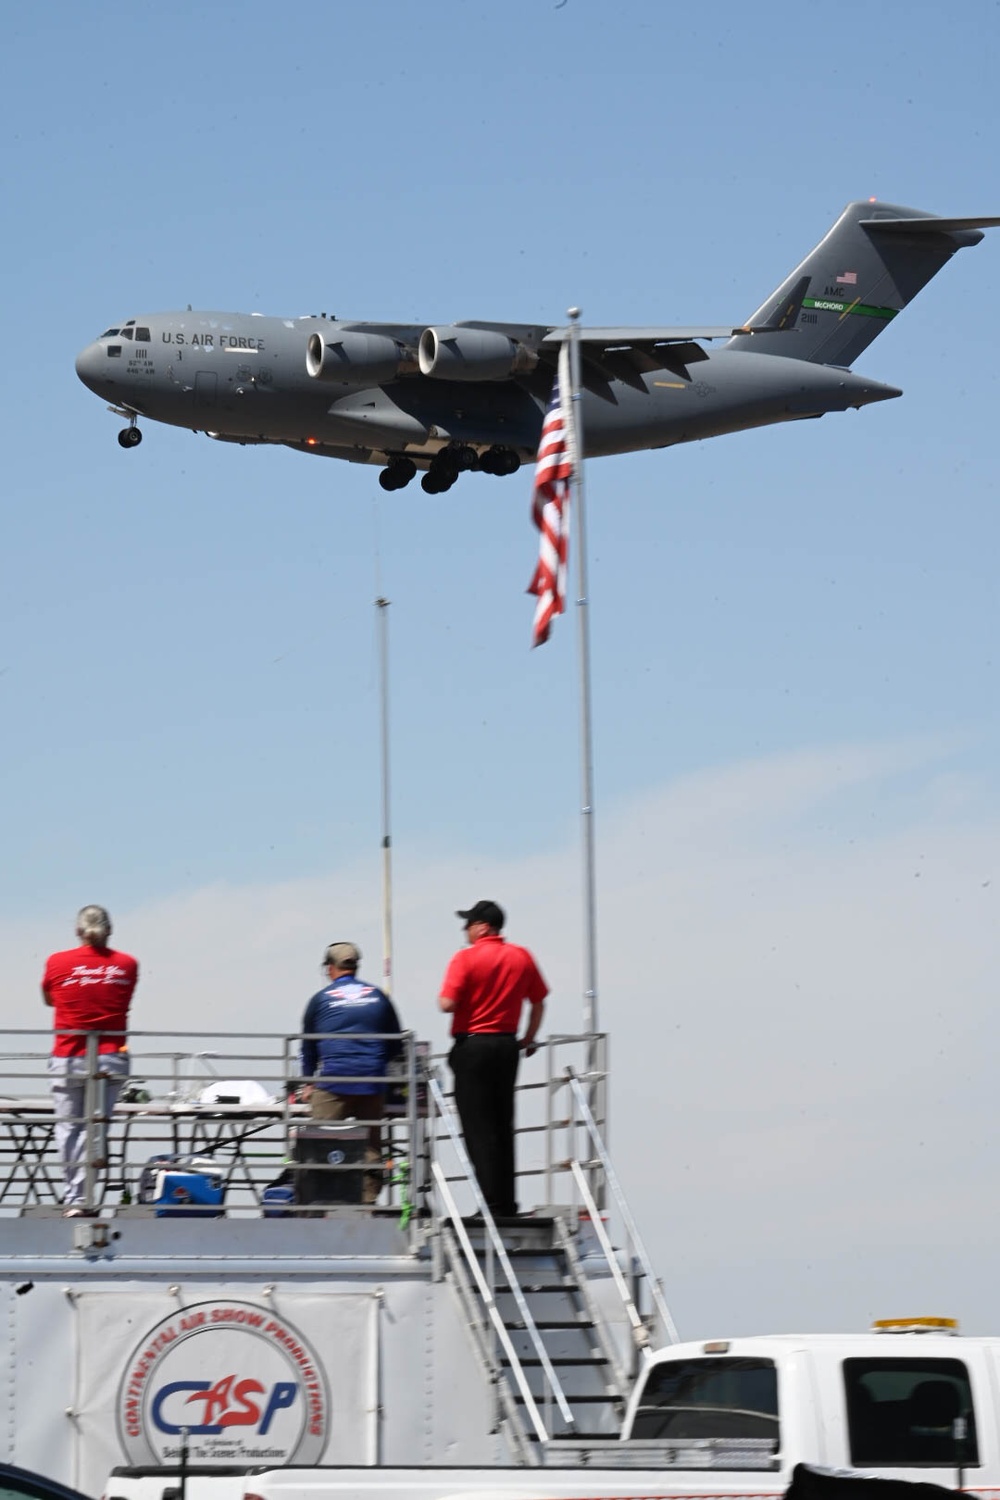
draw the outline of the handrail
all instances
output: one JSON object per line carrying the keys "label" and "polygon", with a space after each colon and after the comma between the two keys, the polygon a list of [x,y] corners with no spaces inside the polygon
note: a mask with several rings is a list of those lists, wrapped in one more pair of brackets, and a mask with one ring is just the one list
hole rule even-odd
{"label": "handrail", "polygon": [[613,1334],[608,1317],[602,1305],[595,1299],[588,1275],[580,1256],[580,1245],[566,1220],[557,1219],[555,1226],[555,1241],[562,1249],[576,1284],[581,1300],[592,1325],[617,1390],[624,1400],[631,1385],[631,1376],[626,1370],[621,1357],[622,1351],[618,1340]]}
{"label": "handrail", "polygon": [[[628,1206],[606,1148],[595,1123],[579,1079],[572,1068],[567,1067],[566,1075],[594,1150],[601,1164],[606,1182],[644,1278],[648,1285],[655,1310],[664,1329],[669,1343],[679,1343],[679,1336],[665,1299],[660,1282],[655,1273]],[[601,1225],[598,1229],[599,1217],[591,1213],[591,1218],[603,1248],[607,1241],[606,1256],[612,1248]]]}
{"label": "handrail", "polygon": [[571,1163],[571,1169],[585,1203],[593,1228],[607,1262],[630,1324],[634,1343],[637,1348],[646,1351],[650,1342],[649,1333],[630,1292],[592,1194],[584,1170],[575,1158]]}
{"label": "handrail", "polygon": [[[112,1111],[108,1107],[99,1037],[108,1033],[61,1027],[58,1034],[82,1038],[71,1072],[82,1090],[74,1118],[81,1131],[80,1179],[85,1212],[127,1212],[141,1206],[134,1202],[145,1169],[173,1161],[179,1167],[197,1158],[203,1168],[211,1157],[226,1186],[223,1206],[191,1204],[188,1211],[208,1215],[260,1215],[265,1206],[264,1191],[278,1172],[363,1172],[363,1166],[291,1161],[291,1127],[311,1124],[310,1110],[297,1101],[299,1034],[132,1030],[128,1035],[130,1068]],[[0,1215],[60,1205],[64,1198],[65,1174],[56,1144],[57,1113],[50,1069],[53,1031],[40,1028],[0,1030]],[[363,1035],[399,1041],[403,1055],[375,1083],[388,1089],[382,1136],[397,1163],[405,1157],[412,1173],[384,1173],[390,1206],[402,1208],[411,1251],[422,1238],[407,1188],[420,1172],[425,1150],[424,1058],[428,1049],[410,1030]],[[346,1072],[316,1080],[335,1088],[361,1079]],[[240,1088],[218,1087],[227,1079]]]}
{"label": "handrail", "polygon": [[534,1398],[491,1289],[474,1253],[455,1201],[439,1163],[435,1161],[432,1165],[432,1173],[461,1246],[466,1263],[472,1274],[495,1332],[507,1355],[511,1368],[539,1441],[546,1442],[548,1435]]}
{"label": "handrail", "polygon": [[[299,1083],[299,1033],[287,1031],[240,1033],[191,1030],[129,1031],[130,1075],[110,1113],[104,1106],[99,1082],[80,1108],[81,1125],[93,1124],[83,1164],[109,1157],[109,1168],[95,1168],[87,1198],[105,1213],[137,1206],[137,1184],[153,1153],[216,1158],[225,1174],[224,1216],[261,1215],[263,1191],[289,1163],[291,1129],[311,1114],[292,1092]],[[602,1208],[601,1162],[584,1147],[583,1122],[564,1071],[571,1062],[584,1080],[595,1128],[605,1132],[603,1080],[608,1075],[585,1062],[593,1037],[559,1034],[543,1039],[537,1064],[523,1067],[517,1085],[518,1185],[525,1208],[578,1207],[587,1219],[569,1162],[579,1154],[598,1207]],[[0,1030],[0,1216],[57,1206],[63,1195],[63,1174],[54,1136],[55,1114],[49,1063],[52,1047],[51,1026]],[[388,1069],[389,1092],[383,1138],[395,1160],[408,1162],[411,1199],[433,1187],[429,1164],[435,1148],[426,1117],[430,1104],[425,1084],[432,1048],[405,1029],[403,1058]],[[410,1220],[410,1246],[415,1251],[425,1235],[416,1213]],[[88,1068],[83,1045],[75,1074],[100,1073],[96,1063]],[[447,1165],[457,1172],[446,1132],[439,1131]],[[464,1187],[454,1187],[464,1213],[473,1207]],[[401,1201],[398,1180],[388,1196],[392,1205]],[[354,1168],[316,1165],[316,1169],[334,1173]],[[110,1151],[103,1150],[106,1128]]]}
{"label": "handrail", "polygon": [[[481,1192],[461,1136],[437,1078],[432,1076],[429,1081],[429,1089],[438,1113],[448,1132],[485,1227],[493,1252],[500,1262],[532,1345],[564,1421],[572,1430],[576,1423],[517,1279],[491,1212]],[[486,1286],[450,1191],[445,1199],[468,1260],[489,1308],[496,1307],[492,1293]],[[445,1180],[439,1164],[436,1160],[433,1164],[434,1179],[440,1182]],[[520,1362],[510,1344],[508,1356],[520,1372]],[[505,1328],[502,1339],[507,1349],[509,1341]],[[542,1437],[548,1437],[543,1428]]]}

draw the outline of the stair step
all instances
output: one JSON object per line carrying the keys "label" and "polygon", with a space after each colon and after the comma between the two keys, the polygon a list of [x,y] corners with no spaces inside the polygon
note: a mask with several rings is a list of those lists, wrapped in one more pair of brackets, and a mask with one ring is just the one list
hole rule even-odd
{"label": "stair step", "polygon": [[[588,1362],[595,1353],[604,1354],[604,1350],[600,1347],[592,1329],[577,1325],[568,1329],[554,1330],[539,1328],[538,1332],[546,1354],[551,1358],[569,1359]],[[518,1358],[528,1358],[536,1353],[534,1338],[526,1328],[512,1328],[507,1324],[510,1339]]]}
{"label": "stair step", "polygon": [[[610,1408],[625,1405],[620,1399],[606,1394],[593,1394],[589,1395],[574,1395],[566,1398],[570,1406],[581,1405],[604,1405]],[[525,1398],[516,1390],[513,1394],[514,1401],[520,1405],[525,1405]]]}
{"label": "stair step", "polygon": [[[549,1356],[549,1362],[552,1366],[588,1368],[595,1368],[601,1366],[606,1366],[609,1362],[605,1355],[595,1355],[583,1358],[568,1356]],[[538,1357],[526,1356],[519,1359],[519,1363],[523,1366],[541,1366],[542,1360]],[[509,1360],[503,1357],[500,1363],[509,1364]]]}
{"label": "stair step", "polygon": [[[562,1288],[557,1291],[533,1292],[522,1287],[521,1291],[535,1321],[551,1317],[557,1321],[576,1316],[586,1311],[581,1304],[582,1299],[574,1293],[573,1288]],[[519,1315],[518,1301],[512,1289],[505,1287],[494,1287],[494,1294],[505,1317],[516,1319]]]}
{"label": "stair step", "polygon": [[[549,1299],[557,1305],[564,1305],[568,1302],[580,1301],[576,1295],[577,1289],[571,1285],[539,1287],[527,1286],[520,1282],[519,1289],[526,1298],[538,1300]],[[514,1299],[514,1289],[506,1284],[493,1287],[495,1296]]]}
{"label": "stair step", "polygon": [[[549,1257],[555,1259],[566,1260],[566,1253],[561,1247],[537,1246],[514,1246],[505,1248],[507,1256],[512,1260],[530,1257]],[[485,1255],[485,1248],[474,1247],[476,1253]]]}
{"label": "stair step", "polygon": [[[533,1234],[537,1241],[544,1241],[555,1246],[555,1227],[552,1220],[537,1219],[527,1215],[517,1215],[512,1217],[494,1216],[494,1225],[501,1239],[507,1236],[514,1237],[519,1234]],[[462,1227],[472,1235],[489,1234],[484,1219],[476,1214],[462,1217]],[[446,1181],[460,1181],[455,1177],[448,1177]]]}
{"label": "stair step", "polygon": [[606,1441],[617,1441],[620,1435],[616,1432],[606,1433],[583,1432],[576,1430],[574,1431],[558,1431],[550,1434],[548,1441],[561,1442],[578,1442],[589,1437],[594,1437]]}
{"label": "stair step", "polygon": [[[511,1245],[505,1248],[511,1260],[527,1256],[552,1256],[554,1260],[565,1260],[565,1251],[562,1245]],[[482,1254],[487,1254],[485,1249]]]}
{"label": "stair step", "polygon": [[[576,1289],[576,1284],[571,1278],[561,1282],[541,1283],[528,1283],[522,1280],[518,1282],[522,1292],[532,1294],[553,1294],[570,1292]],[[500,1288],[501,1292],[506,1289]]]}
{"label": "stair step", "polygon": [[[591,1320],[583,1318],[578,1319],[534,1321],[534,1327],[540,1333],[550,1331],[550,1332],[576,1330],[594,1330],[594,1325]],[[528,1327],[526,1323],[519,1321],[505,1320],[505,1325],[509,1331],[526,1331]]]}

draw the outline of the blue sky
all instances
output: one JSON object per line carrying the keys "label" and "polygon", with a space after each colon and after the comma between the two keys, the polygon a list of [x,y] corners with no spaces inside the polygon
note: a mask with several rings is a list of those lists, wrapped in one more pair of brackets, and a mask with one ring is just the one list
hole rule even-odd
{"label": "blue sky", "polygon": [[[373,469],[225,445],[150,424],[141,450],[119,450],[116,420],[75,380],[74,354],[112,321],[181,306],[433,321],[480,317],[554,322],[575,302],[590,323],[738,322],[761,303],[853,198],[873,196],[944,214],[1000,213],[997,5],[707,3],[435,0],[429,5],[67,3],[23,7],[5,18],[0,111],[5,205],[4,528],[0,562],[1,920],[9,967],[2,1024],[33,1025],[43,954],[67,941],[78,904],[102,900],[145,969],[135,1023],[154,1030],[169,1015],[279,1031],[299,1017],[328,937],[355,936],[378,969],[378,705],[373,597],[390,596],[399,1005],[410,1024],[441,1038],[432,999],[456,935],[453,907],[494,895],[554,978],[553,1025],[577,1022],[581,992],[575,631],[566,618],[543,650],[530,651],[530,478],[467,477],[445,496],[381,492]],[[666,1279],[682,1332],[861,1324],[903,1291],[988,1332],[998,1228],[968,1167],[971,1141],[996,1140],[990,1112],[969,1126],[970,1100],[992,1091],[998,881],[997,369],[991,327],[1000,233],[957,256],[857,364],[904,398],[851,415],[590,464],[587,477],[591,570],[602,1016],[629,1084],[615,1092],[617,1150],[635,1160],[657,1108],[664,1155],[658,1182],[627,1166],[628,1190]],[[922,1201],[926,1162],[906,1145],[926,1110],[973,1248],[936,1259],[899,1204]],[[891,1162],[893,1189],[867,1164],[861,1190],[845,1141],[847,1102],[867,1163]],[[830,1090],[830,1126],[792,1161],[803,1117]],[[936,1087],[911,1097],[900,1084],[932,1059]],[[722,1066],[736,1125],[705,1088]]]}

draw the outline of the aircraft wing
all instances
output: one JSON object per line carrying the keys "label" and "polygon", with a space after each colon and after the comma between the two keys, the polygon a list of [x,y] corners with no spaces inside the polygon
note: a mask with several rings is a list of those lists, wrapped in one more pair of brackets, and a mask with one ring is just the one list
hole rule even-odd
{"label": "aircraft wing", "polygon": [[[647,377],[668,371],[681,381],[692,381],[691,367],[709,358],[701,341],[765,331],[764,327],[718,325],[651,326],[586,327],[579,329],[581,385],[611,404],[617,404],[616,382],[648,395]],[[321,338],[332,350],[343,338],[357,334],[388,338],[409,351],[412,363],[403,373],[414,373],[417,363],[422,374],[444,379],[463,378],[452,352],[460,347],[463,331],[500,336],[518,349],[517,368],[506,371],[542,401],[548,401],[560,348],[569,337],[568,327],[479,320],[461,320],[449,326],[396,324],[335,320]],[[809,280],[805,277],[765,327],[770,333],[792,327]]]}
{"label": "aircraft wing", "polygon": [[[597,327],[580,329],[581,377],[584,387],[612,403],[616,401],[612,383],[617,380],[645,393],[644,375],[668,370],[681,379],[690,380],[688,366],[707,359],[707,353],[696,340],[722,338],[752,330],[727,326],[692,325],[676,327]],[[500,333],[534,351],[541,362],[536,370],[518,378],[544,400],[548,398],[560,345],[569,338],[569,328],[467,320],[454,326]]]}
{"label": "aircraft wing", "polygon": [[[689,366],[708,359],[707,351],[696,341],[731,337],[735,331],[732,326],[691,325],[679,327],[606,327],[580,328],[579,333],[582,384],[588,389],[606,399],[613,400],[611,381],[620,381],[640,391],[646,392],[643,376],[666,370],[683,380],[690,380]],[[569,337],[568,327],[549,330],[542,342],[541,350],[555,352]]]}
{"label": "aircraft wing", "polygon": [[[596,348],[623,347],[642,347],[665,343],[677,343],[700,339],[728,338],[746,329],[736,329],[731,326],[692,326],[675,327],[582,327],[579,331],[580,346],[592,346]],[[570,336],[567,326],[549,330],[542,343],[553,346],[563,342]]]}

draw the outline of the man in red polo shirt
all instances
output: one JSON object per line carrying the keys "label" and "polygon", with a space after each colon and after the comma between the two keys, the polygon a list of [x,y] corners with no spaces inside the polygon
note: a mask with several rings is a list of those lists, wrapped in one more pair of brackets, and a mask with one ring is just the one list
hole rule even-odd
{"label": "man in red polo shirt", "polygon": [[97,1104],[99,1119],[92,1166],[102,1167],[107,1164],[106,1125],[129,1069],[126,1030],[129,1007],[139,974],[136,959],[108,947],[112,925],[106,909],[92,905],[80,909],[75,929],[82,946],[49,956],[42,981],[43,999],[53,1008],[54,1042],[49,1065],[54,1101],[56,1143],[61,1155],[65,1177],[64,1214],[77,1215],[84,1211],[85,1168],[83,1158],[86,1131],[87,1035],[96,1032],[99,1069]]}
{"label": "man in red polo shirt", "polygon": [[[469,1155],[482,1193],[494,1217],[515,1216],[514,1093],[520,1051],[533,1055],[548,988],[531,954],[525,948],[510,944],[500,934],[505,922],[504,912],[494,901],[482,900],[469,909],[455,913],[464,922],[469,946],[455,953],[449,964],[438,1001],[441,1011],[452,1015],[451,1033],[454,1040],[448,1059],[454,1075],[455,1100]],[[517,1034],[525,1001],[530,1007],[527,1029],[519,1041]]]}

